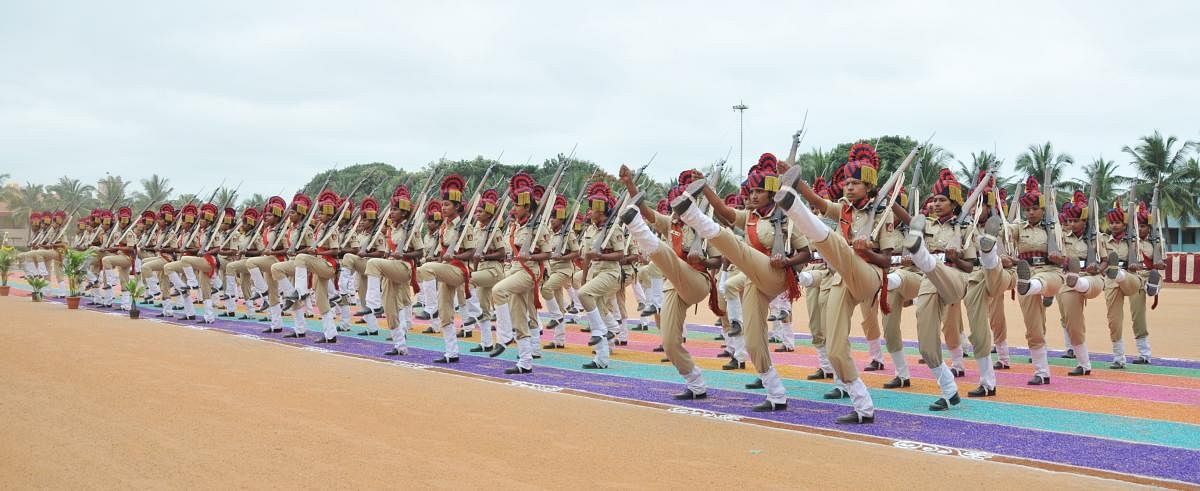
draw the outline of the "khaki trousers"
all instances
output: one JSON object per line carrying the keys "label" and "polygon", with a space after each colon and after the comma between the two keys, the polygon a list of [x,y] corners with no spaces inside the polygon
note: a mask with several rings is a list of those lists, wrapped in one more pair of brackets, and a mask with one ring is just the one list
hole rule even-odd
{"label": "khaki trousers", "polygon": [[308,286],[316,291],[316,305],[322,314],[328,313],[330,308],[329,297],[328,280],[332,280],[337,273],[336,269],[332,266],[323,258],[308,254],[298,254],[294,260],[296,265],[303,265],[313,277],[313,279]]}
{"label": "khaki trousers", "polygon": [[259,269],[267,285],[267,305],[275,306],[280,304],[278,288],[273,271],[274,265],[281,262],[274,256],[266,255],[246,259],[247,263],[247,270],[255,268]]}
{"label": "khaki trousers", "polygon": [[[518,265],[514,264],[508,271],[506,276],[492,287],[488,289],[495,298],[489,300],[489,310],[494,299],[494,305],[501,305],[508,304],[511,322],[516,339],[523,339],[531,336],[531,325],[536,325],[534,302],[533,277]],[[537,274],[537,264],[530,261],[529,268]]]}
{"label": "khaki trousers", "polygon": [[449,263],[437,262],[428,262],[418,267],[418,280],[425,281],[432,279],[437,279],[438,297],[438,324],[437,328],[454,328],[454,307],[455,297],[462,292],[465,279],[461,270],[456,266]]}
{"label": "khaki trousers", "polygon": [[649,257],[652,263],[667,281],[669,286],[664,289],[663,305],[660,314],[660,328],[665,355],[675,367],[680,375],[690,375],[696,368],[689,352],[683,346],[683,330],[688,308],[705,300],[712,291],[708,276],[693,268],[675,254],[669,244],[660,240],[658,247]]}
{"label": "khaki trousers", "polygon": [[1108,325],[1111,341],[1116,342],[1122,340],[1122,326],[1124,319],[1124,302],[1128,299],[1130,310],[1133,331],[1136,339],[1147,337],[1148,333],[1146,298],[1144,287],[1145,279],[1139,274],[1126,272],[1122,281],[1105,279],[1104,291],[1106,300]]}
{"label": "khaki trousers", "polygon": [[904,347],[901,331],[901,315],[905,304],[916,299],[924,279],[922,274],[907,269],[897,269],[889,271],[889,275],[893,273],[900,277],[901,283],[899,287],[888,292],[888,303],[890,310],[890,314],[883,314],[883,335],[885,339],[888,353],[893,353],[902,351]]}
{"label": "khaki trousers", "polygon": [[1045,347],[1045,307],[1042,302],[1042,297],[1047,296],[1051,297],[1056,296],[1063,283],[1063,277],[1056,266],[1041,266],[1036,268],[1031,279],[1038,279],[1043,285],[1043,291],[1037,295],[1019,295],[1018,299],[1026,329],[1026,338],[1029,350],[1038,349]]}
{"label": "khaki trousers", "polygon": [[[915,303],[917,322],[919,350],[928,367],[933,368],[942,366],[941,331],[950,331],[942,328],[948,305],[944,303],[938,288],[933,285],[938,284],[949,290],[947,297],[961,300],[965,294],[966,284],[966,276],[962,271],[943,264],[938,264],[935,269],[926,273],[926,278],[922,280],[921,286]],[[954,342],[958,341],[958,329],[956,325],[953,329]],[[955,311],[960,312],[955,301]],[[950,345],[949,338],[946,343]],[[952,347],[958,347],[955,343]]]}
{"label": "khaki trousers", "polygon": [[831,232],[825,239],[811,244],[825,259],[832,269],[840,273],[840,281],[830,287],[825,312],[828,332],[827,344],[830,362],[836,374],[843,383],[850,384],[859,378],[858,371],[851,357],[849,337],[850,325],[853,309],[878,291],[882,274],[881,269],[867,263],[859,257],[841,235]]}
{"label": "khaki trousers", "polygon": [[997,281],[998,288],[989,292],[988,301],[988,310],[989,324],[993,334],[993,340],[995,344],[1006,343],[1007,331],[1006,317],[1004,307],[1005,295],[1015,287],[1016,274],[1012,268],[1000,269]]}
{"label": "khaki trousers", "polygon": [[1058,296],[1059,309],[1062,314],[1069,338],[1068,342],[1072,346],[1084,345],[1086,341],[1086,336],[1083,310],[1087,300],[1097,298],[1104,290],[1102,277],[1098,275],[1079,276],[1088,280],[1089,287],[1087,292],[1079,292],[1072,288],[1064,288]]}
{"label": "khaki trousers", "polygon": [[[411,266],[407,261],[381,258],[371,258],[364,261],[358,261],[364,265],[364,276],[375,276],[380,278],[383,307],[389,329],[396,329],[400,327],[399,316],[399,310],[401,305],[406,307],[412,304],[411,275]],[[359,293],[365,295],[366,288],[364,284]],[[366,306],[365,297],[361,305]]]}

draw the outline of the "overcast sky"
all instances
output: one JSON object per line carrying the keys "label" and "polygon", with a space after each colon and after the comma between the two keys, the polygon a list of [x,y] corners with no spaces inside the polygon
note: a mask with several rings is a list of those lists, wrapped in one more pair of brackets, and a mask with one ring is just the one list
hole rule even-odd
{"label": "overcast sky", "polygon": [[1125,163],[1119,148],[1156,129],[1187,139],[1200,139],[1200,65],[1199,2],[946,2],[769,2],[410,2],[10,2],[0,8],[0,169],[19,182],[48,183],[65,174],[91,182],[108,172],[136,180],[155,172],[168,176],[178,193],[212,185],[227,174],[245,179],[243,194],[294,189],[325,168],[377,161],[411,169],[445,154],[450,158],[503,155],[506,163],[536,162],[579,144],[578,155],[614,170],[622,162],[639,163],[658,153],[653,175],[662,180],[686,166],[703,165],[738,149],[738,119],[731,106],[744,99],[746,162],[765,150],[783,154],[806,109],[810,112],[805,150],[883,133],[928,136],[965,161],[973,151],[997,149],[1008,166],[1027,145],[1048,140],[1083,163],[1101,155]]}

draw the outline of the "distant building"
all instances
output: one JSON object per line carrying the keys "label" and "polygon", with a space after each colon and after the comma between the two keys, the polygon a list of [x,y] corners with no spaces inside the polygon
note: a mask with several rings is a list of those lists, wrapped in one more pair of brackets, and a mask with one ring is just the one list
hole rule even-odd
{"label": "distant building", "polygon": [[1185,226],[1180,224],[1177,218],[1168,218],[1164,232],[1167,240],[1167,250],[1174,252],[1200,252],[1200,222],[1194,222],[1190,223]]}
{"label": "distant building", "polygon": [[28,230],[24,219],[9,211],[7,204],[0,201],[0,240],[6,241],[7,245],[18,247],[25,247],[28,243]]}

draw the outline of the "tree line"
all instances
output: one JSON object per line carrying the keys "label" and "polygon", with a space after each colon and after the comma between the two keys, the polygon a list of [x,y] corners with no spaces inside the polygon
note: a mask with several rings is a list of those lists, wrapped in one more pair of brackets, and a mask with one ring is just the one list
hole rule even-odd
{"label": "tree line", "polygon": [[[1024,176],[1035,175],[1040,182],[1048,167],[1059,204],[1067,201],[1074,190],[1090,191],[1092,182],[1096,181],[1096,200],[1104,209],[1131,190],[1148,203],[1154,182],[1161,182],[1160,207],[1165,216],[1173,217],[1185,226],[1200,220],[1200,143],[1155,132],[1121,148],[1135,175],[1124,175],[1115,161],[1100,156],[1083,163],[1070,154],[1058,151],[1051,142],[1031,144],[1014,160],[1015,174],[997,176],[1010,195],[1023,190]],[[397,185],[406,184],[415,198],[424,182],[435,172],[462,174],[472,191],[489,166],[496,165],[486,187],[504,190],[511,175],[523,170],[545,185],[562,162],[569,163],[561,184],[562,193],[572,200],[589,180],[602,179],[618,190],[615,165],[605,169],[590,161],[561,154],[538,163],[510,164],[481,156],[462,160],[442,159],[400,169],[385,163],[376,162],[323,171],[313,176],[302,189],[279,191],[286,200],[299,191],[315,196],[328,178],[328,188],[340,194],[350,191],[362,177],[373,174],[362,188],[384,203]],[[15,226],[24,225],[31,210],[66,209],[83,200],[82,211],[115,203],[140,210],[149,203],[171,202],[177,207],[207,199],[212,190],[196,191],[203,196],[177,192],[169,179],[156,174],[130,181],[118,175],[108,175],[92,184],[65,175],[52,184],[9,183],[10,174],[0,174],[0,199],[9,206]],[[797,162],[810,182],[820,175],[828,178],[843,163],[852,144],[862,142],[874,144],[881,160],[881,176],[890,175],[919,142],[908,136],[883,135],[843,143],[827,151],[817,148],[798,154]],[[921,188],[927,189],[942,168],[950,168],[968,188],[982,169],[999,169],[1004,163],[994,151],[980,150],[962,158],[933,143],[918,153]],[[722,159],[715,162],[679,164],[657,161],[650,163],[650,169],[679,169],[695,167],[711,176],[722,194],[736,191],[742,177]],[[234,202],[237,207],[263,206],[268,196],[261,194],[234,194],[234,184],[206,183],[217,187],[214,203]],[[653,200],[661,199],[675,182],[675,174],[665,181],[657,181],[646,175],[642,185]],[[1082,178],[1064,178],[1071,168],[1082,168]],[[629,162],[630,167],[640,167],[644,162]]]}

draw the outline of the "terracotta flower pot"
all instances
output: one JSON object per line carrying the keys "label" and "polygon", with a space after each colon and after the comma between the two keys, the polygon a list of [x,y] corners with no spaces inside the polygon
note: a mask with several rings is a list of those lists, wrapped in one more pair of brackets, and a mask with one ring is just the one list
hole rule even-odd
{"label": "terracotta flower pot", "polygon": [[66,297],[67,308],[73,310],[78,309],[81,297],[76,296],[74,297]]}
{"label": "terracotta flower pot", "polygon": [[0,296],[9,296],[10,291],[10,287],[6,285],[4,286],[0,286]]}

